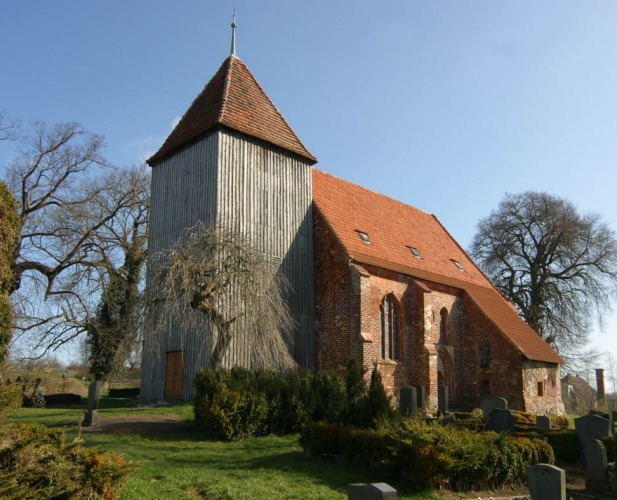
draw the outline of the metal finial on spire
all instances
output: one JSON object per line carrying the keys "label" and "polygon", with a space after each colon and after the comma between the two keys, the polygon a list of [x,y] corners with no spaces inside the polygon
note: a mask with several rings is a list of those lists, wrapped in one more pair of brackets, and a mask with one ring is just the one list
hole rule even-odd
{"label": "metal finial on spire", "polygon": [[236,26],[237,26],[235,21],[236,13],[236,8],[234,5],[234,11],[232,25],[231,23],[232,31],[231,51],[231,55],[236,55],[235,31]]}

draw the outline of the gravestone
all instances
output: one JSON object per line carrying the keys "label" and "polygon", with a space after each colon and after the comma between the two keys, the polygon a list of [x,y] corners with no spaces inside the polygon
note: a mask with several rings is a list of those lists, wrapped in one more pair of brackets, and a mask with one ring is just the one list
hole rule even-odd
{"label": "gravestone", "polygon": [[454,422],[454,418],[451,416],[447,416],[441,420],[440,423],[442,427],[445,427],[452,424]]}
{"label": "gravestone", "polygon": [[614,422],[599,416],[593,415],[585,415],[574,420],[576,430],[581,446],[584,450],[589,442],[594,439],[601,439],[602,437],[612,435]]}
{"label": "gravestone", "polygon": [[603,492],[609,484],[609,478],[607,454],[605,447],[601,441],[597,439],[589,440],[589,442],[585,448],[586,465],[587,471],[586,488],[596,492]]}
{"label": "gravestone", "polygon": [[536,418],[536,425],[538,429],[551,429],[552,426],[551,423],[550,417],[546,416],[538,415]]}
{"label": "gravestone", "polygon": [[410,386],[406,386],[401,388],[399,394],[399,412],[401,417],[405,417],[416,416],[417,412],[417,392],[415,388]]}
{"label": "gravestone", "polygon": [[617,411],[613,410],[611,413],[612,420],[615,421],[617,420]]}
{"label": "gravestone", "polygon": [[423,411],[427,410],[426,409],[426,392],[424,387],[422,386],[418,386],[417,388],[416,386],[417,400],[417,408]]}
{"label": "gravestone", "polygon": [[481,404],[481,408],[483,412],[483,420],[486,422],[490,413],[493,409],[497,409],[508,410],[508,403],[506,399],[499,397],[491,396],[484,399]]}
{"label": "gravestone", "polygon": [[449,392],[447,386],[438,386],[438,410],[442,415],[449,410]]}
{"label": "gravestone", "polygon": [[91,383],[89,387],[88,400],[88,409],[83,422],[82,421],[82,425],[86,427],[96,426],[99,420],[98,409],[102,381],[96,381]]}
{"label": "gravestone", "polygon": [[397,500],[397,491],[386,483],[373,483],[369,484],[361,483],[355,484],[348,484],[348,500]]}
{"label": "gravestone", "polygon": [[528,467],[528,484],[530,495],[533,500],[566,500],[566,476],[565,471],[555,466],[547,464],[537,464]]}
{"label": "gravestone", "polygon": [[495,408],[489,414],[485,429],[490,431],[494,431],[499,433],[510,432],[510,433],[515,431],[515,419],[513,411],[511,410]]}

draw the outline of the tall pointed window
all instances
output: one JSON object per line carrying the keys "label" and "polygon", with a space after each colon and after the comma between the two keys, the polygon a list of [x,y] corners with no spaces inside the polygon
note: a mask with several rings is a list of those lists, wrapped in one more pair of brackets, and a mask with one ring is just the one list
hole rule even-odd
{"label": "tall pointed window", "polygon": [[448,322],[448,313],[446,308],[442,308],[440,312],[440,333],[439,344],[447,344]]}
{"label": "tall pointed window", "polygon": [[396,305],[391,295],[387,295],[383,300],[380,306],[380,312],[379,316],[380,322],[380,357],[384,359],[398,359],[399,340],[398,335],[398,313]]}

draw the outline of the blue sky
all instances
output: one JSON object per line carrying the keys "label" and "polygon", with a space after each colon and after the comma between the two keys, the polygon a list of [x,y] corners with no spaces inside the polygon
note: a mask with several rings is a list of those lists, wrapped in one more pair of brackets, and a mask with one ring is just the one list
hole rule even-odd
{"label": "blue sky", "polygon": [[[613,0],[561,0],[497,2],[493,0],[430,0],[330,1],[237,0],[237,52],[311,152],[319,159],[318,168],[436,214],[461,245],[468,247],[478,220],[495,208],[506,191],[543,190],[572,200],[582,212],[599,212],[617,229],[617,3]],[[106,158],[119,165],[131,165],[156,151],[179,118],[229,53],[233,0],[132,1],[4,0],[0,20],[0,108],[25,122],[74,120],[107,137]],[[617,315],[611,315],[604,334],[594,335],[594,344],[617,355]],[[0,142],[0,164],[11,156],[13,145]]]}

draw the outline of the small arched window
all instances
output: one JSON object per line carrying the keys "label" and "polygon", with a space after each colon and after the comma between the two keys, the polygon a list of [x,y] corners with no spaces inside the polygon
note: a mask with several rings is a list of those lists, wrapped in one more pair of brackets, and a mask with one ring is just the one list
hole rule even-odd
{"label": "small arched window", "polygon": [[440,333],[439,344],[447,344],[448,322],[448,313],[446,308],[442,308],[440,312]]}
{"label": "small arched window", "polygon": [[398,335],[399,325],[397,307],[391,295],[387,295],[383,300],[380,306],[380,312],[379,316],[380,324],[380,357],[384,359],[398,359],[399,340]]}

